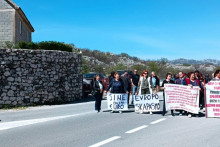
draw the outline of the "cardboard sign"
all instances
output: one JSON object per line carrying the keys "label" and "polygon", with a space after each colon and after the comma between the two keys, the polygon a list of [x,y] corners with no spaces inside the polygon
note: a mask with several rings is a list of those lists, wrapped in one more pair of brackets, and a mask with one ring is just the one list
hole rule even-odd
{"label": "cardboard sign", "polygon": [[108,93],[107,96],[107,101],[108,109],[111,110],[120,111],[124,110],[128,110],[128,100],[127,102],[128,98],[128,95],[126,94],[114,94]]}

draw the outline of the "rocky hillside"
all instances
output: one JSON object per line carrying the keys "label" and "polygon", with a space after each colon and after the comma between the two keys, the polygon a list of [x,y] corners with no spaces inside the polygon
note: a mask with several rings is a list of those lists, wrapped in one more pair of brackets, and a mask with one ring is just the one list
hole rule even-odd
{"label": "rocky hillside", "polygon": [[163,76],[165,72],[169,72],[176,73],[181,70],[181,71],[188,72],[192,71],[199,70],[204,73],[209,73],[211,74],[214,70],[220,66],[220,60],[213,60],[209,59],[203,60],[202,61],[198,60],[182,59],[184,58],[173,60],[169,60],[165,58],[163,58],[159,60],[143,60],[136,57],[129,56],[128,54],[124,53],[119,54],[115,54],[108,52],[102,52],[97,50],[81,49],[80,50],[83,55],[83,71],[84,73],[91,72],[97,72],[105,74],[103,75],[108,75],[111,71],[122,70],[130,70],[137,69],[140,71],[144,69],[146,69],[150,71],[156,71],[159,75]]}

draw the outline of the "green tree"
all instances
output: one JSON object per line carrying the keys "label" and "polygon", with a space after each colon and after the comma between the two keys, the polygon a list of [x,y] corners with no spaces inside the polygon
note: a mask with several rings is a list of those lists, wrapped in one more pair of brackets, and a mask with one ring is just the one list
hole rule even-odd
{"label": "green tree", "polygon": [[147,69],[146,66],[138,64],[139,65],[134,65],[130,68],[133,70],[135,70],[135,69],[139,71],[140,74],[142,71]]}
{"label": "green tree", "polygon": [[83,57],[82,60],[82,73],[84,74],[90,72],[90,68],[87,66],[87,63],[85,59]]}

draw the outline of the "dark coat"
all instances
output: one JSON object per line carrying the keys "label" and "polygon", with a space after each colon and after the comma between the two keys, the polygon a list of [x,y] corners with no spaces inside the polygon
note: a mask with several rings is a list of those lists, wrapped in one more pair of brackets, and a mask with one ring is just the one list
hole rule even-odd
{"label": "dark coat", "polygon": [[100,90],[99,82],[101,83],[103,87],[103,91],[104,90],[104,86],[102,82],[103,81],[100,81],[98,82],[96,79],[93,83],[93,91],[94,93],[98,93],[99,92],[100,94]]}
{"label": "dark coat", "polygon": [[[120,93],[126,93],[127,91],[127,90],[122,79],[121,78],[119,79],[120,85],[119,89],[120,88],[119,94]],[[116,83],[115,79],[112,79],[112,80],[108,87],[106,91],[109,91],[110,87],[111,89],[111,93],[115,93],[115,89],[114,91],[115,87],[115,83]]]}

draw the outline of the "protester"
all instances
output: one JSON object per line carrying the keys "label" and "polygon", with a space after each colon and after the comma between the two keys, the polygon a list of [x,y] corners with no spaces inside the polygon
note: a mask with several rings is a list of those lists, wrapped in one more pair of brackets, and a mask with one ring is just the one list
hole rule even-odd
{"label": "protester", "polygon": [[[152,83],[150,79],[152,78],[148,77],[148,71],[146,70],[144,70],[141,75],[140,79],[138,83],[138,87],[136,92],[135,95],[136,95],[140,94],[138,95],[151,94],[152,92],[152,88],[151,90],[152,84]],[[151,114],[152,114],[151,110],[150,113]],[[142,111],[141,113],[143,113]]]}
{"label": "protester", "polygon": [[137,91],[137,88],[140,77],[137,73],[138,72],[135,68],[134,73],[135,74],[133,74],[131,79],[132,89],[132,100],[131,104],[133,104],[134,100],[134,96],[136,91]]}
{"label": "protester", "polygon": [[[178,75],[178,77],[175,82],[175,84],[183,85],[187,85],[186,80],[184,76],[182,71],[180,71]],[[180,114],[179,113],[180,116],[184,114],[185,112],[183,110],[179,110]]]}
{"label": "protester", "polygon": [[205,77],[200,73],[198,75],[199,84],[201,89],[200,92],[200,96],[199,101],[200,109],[206,108],[205,107],[204,92],[205,81]]}
{"label": "protester", "polygon": [[[112,80],[105,92],[105,93],[109,92],[110,89],[110,93],[117,94],[127,93],[127,94],[129,93],[126,88],[123,81],[120,77],[119,73],[115,73],[114,76],[116,78],[112,79]],[[118,112],[122,113],[121,111]]]}
{"label": "protester", "polygon": [[95,110],[98,112],[100,112],[101,108],[101,104],[103,93],[104,86],[103,85],[102,81],[100,79],[100,75],[97,74],[95,77],[95,80],[93,84],[93,96],[94,96],[96,101],[95,102]]}
{"label": "protester", "polygon": [[128,76],[128,72],[125,72],[121,78],[123,81],[126,88],[129,93],[128,94],[128,105],[129,103],[129,99],[131,88],[131,80]]}
{"label": "protester", "polygon": [[199,77],[198,77],[200,73],[197,69],[194,73],[195,73],[195,79],[199,79]]}
{"label": "protester", "polygon": [[[163,109],[162,116],[164,116],[166,112],[166,108],[165,103],[166,103],[165,99],[165,95],[164,91],[165,89],[164,85],[167,84],[175,84],[175,83],[172,79],[171,81],[172,77],[172,74],[171,73],[167,73],[166,76],[166,78],[163,82],[161,88],[162,91],[163,89],[163,99],[164,97]],[[171,110],[171,115],[174,116],[173,110]]]}
{"label": "protester", "polygon": [[152,75],[150,79],[152,83],[152,91],[156,94],[158,90],[159,92],[159,85],[160,87],[159,83],[160,85],[160,81],[158,77],[157,77],[155,72],[153,70]]}
{"label": "protester", "polygon": [[[189,79],[186,79],[187,85],[192,87],[195,86],[199,86],[200,88],[200,84],[198,83],[200,83],[198,79],[195,78],[195,73],[194,72],[190,72],[189,75]],[[192,117],[192,113],[188,112],[188,117],[191,118]]]}
{"label": "protester", "polygon": [[111,83],[112,79],[114,79],[115,72],[113,71],[112,71],[109,77],[109,83]]}
{"label": "protester", "polygon": [[216,80],[220,80],[220,70],[219,69],[215,71],[214,76],[215,81]]}

